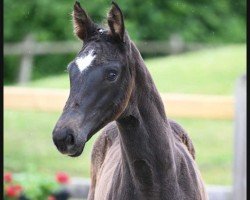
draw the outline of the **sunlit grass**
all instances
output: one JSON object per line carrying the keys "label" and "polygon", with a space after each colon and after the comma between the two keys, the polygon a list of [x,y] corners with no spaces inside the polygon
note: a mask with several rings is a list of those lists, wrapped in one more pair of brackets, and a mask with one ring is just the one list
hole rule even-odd
{"label": "sunlit grass", "polygon": [[178,121],[188,133],[192,140],[195,147],[196,153],[196,160],[201,171],[202,176],[207,184],[220,184],[218,185],[231,184],[232,182],[232,173],[233,151],[233,120],[216,120],[194,119],[176,119],[177,123]]}

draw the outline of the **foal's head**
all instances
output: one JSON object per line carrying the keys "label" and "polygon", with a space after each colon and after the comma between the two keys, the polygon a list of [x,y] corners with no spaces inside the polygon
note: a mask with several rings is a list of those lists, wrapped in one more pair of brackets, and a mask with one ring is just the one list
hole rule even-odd
{"label": "foal's head", "polygon": [[108,25],[107,29],[102,28],[95,24],[81,7],[77,1],[74,6],[73,16],[74,28],[75,34],[82,40],[84,45],[74,60],[68,65],[68,69],[70,80],[70,93],[62,114],[55,127],[53,133],[53,140],[55,144],[60,152],[72,156],[79,156],[83,150],[85,143],[98,131],[108,123],[118,118],[125,110],[129,101],[134,81],[133,59],[131,57],[131,45],[130,40],[125,31],[123,17],[121,10],[114,2],[107,16]]}

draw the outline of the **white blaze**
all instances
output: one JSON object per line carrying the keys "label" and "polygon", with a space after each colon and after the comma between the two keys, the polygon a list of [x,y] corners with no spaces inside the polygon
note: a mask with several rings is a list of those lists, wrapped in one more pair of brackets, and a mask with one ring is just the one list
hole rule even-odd
{"label": "white blaze", "polygon": [[87,69],[91,64],[95,57],[95,55],[93,55],[93,51],[90,51],[86,56],[82,57],[78,57],[75,62],[76,62],[77,65],[79,70],[81,71],[79,72],[81,72]]}

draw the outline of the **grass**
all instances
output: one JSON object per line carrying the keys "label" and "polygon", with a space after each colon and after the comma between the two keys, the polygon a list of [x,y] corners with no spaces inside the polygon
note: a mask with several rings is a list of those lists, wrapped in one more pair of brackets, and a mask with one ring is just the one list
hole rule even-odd
{"label": "grass", "polygon": [[[73,158],[62,155],[56,149],[52,141],[51,133],[56,122],[60,115],[59,112],[44,113],[46,112],[5,110],[4,115],[4,170],[16,172],[35,170],[40,172],[54,175],[56,171],[67,171],[71,176],[89,177],[90,157],[92,146],[97,134],[88,142],[82,155],[77,158]],[[210,49],[173,56],[147,59],[146,63],[160,92],[212,94],[227,95],[233,95],[235,87],[235,82],[238,76],[246,72],[246,45],[231,45],[225,47]],[[194,143],[197,154],[197,162],[204,179],[207,184],[215,184],[228,185],[232,184],[232,174],[231,176],[233,157],[233,120],[181,119],[177,118],[176,120],[187,130]],[[46,78],[32,82],[27,85],[33,87],[62,88],[69,88],[68,74]]]}
{"label": "grass", "polygon": [[[98,134],[95,135],[87,144],[83,154],[79,157],[73,158],[60,154],[52,142],[51,135],[53,128],[60,114],[61,113],[52,113],[29,111],[21,112],[23,111],[5,110],[4,129],[4,169],[15,172],[34,170],[39,172],[53,175],[58,171],[67,171],[71,176],[89,177],[90,173],[90,158],[92,146]],[[174,119],[177,121],[189,132],[195,146],[197,154],[196,154],[198,165],[204,179],[207,184],[224,184],[228,185],[232,183],[231,171],[232,165],[232,121],[228,120],[212,120],[190,119]]]}
{"label": "grass", "polygon": [[61,113],[52,113],[29,111],[21,111],[5,110],[4,115],[4,159],[4,169],[16,172],[34,170],[34,169],[44,173],[53,173],[57,171],[68,171],[72,175],[87,176],[89,173],[89,167],[91,148],[94,137],[86,146],[82,157],[74,159],[63,155],[58,152],[52,141],[52,130],[60,114]]}
{"label": "grass", "polygon": [[193,119],[176,119],[176,121],[180,123],[189,134],[194,144],[196,152],[196,160],[201,171],[202,176],[207,184],[212,184],[227,185],[232,184],[232,174],[233,142],[233,122],[230,120],[215,120]]}
{"label": "grass", "polygon": [[[230,95],[234,92],[235,82],[238,77],[239,76],[246,72],[246,45],[240,44],[242,45],[232,45],[218,48],[206,49],[195,52],[191,52],[179,55],[155,58],[145,60],[147,66],[154,80],[157,87],[160,92],[189,93],[211,94]],[[68,75],[66,72],[64,75],[49,77],[31,82],[27,86],[36,87],[63,88],[69,88],[69,82]]]}

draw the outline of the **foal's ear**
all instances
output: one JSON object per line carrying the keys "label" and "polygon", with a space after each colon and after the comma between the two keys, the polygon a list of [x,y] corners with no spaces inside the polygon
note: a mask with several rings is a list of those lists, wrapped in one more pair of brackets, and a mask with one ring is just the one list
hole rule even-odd
{"label": "foal's ear", "polygon": [[124,42],[124,30],[125,32],[124,24],[123,15],[121,10],[118,5],[114,2],[112,2],[112,6],[108,14],[108,23],[110,30],[110,34],[114,37],[118,39],[123,42]]}
{"label": "foal's ear", "polygon": [[79,2],[77,0],[74,5],[74,9],[72,14],[73,18],[74,32],[80,39],[84,41],[87,37],[91,36],[95,30],[95,25],[93,22],[81,6]]}

